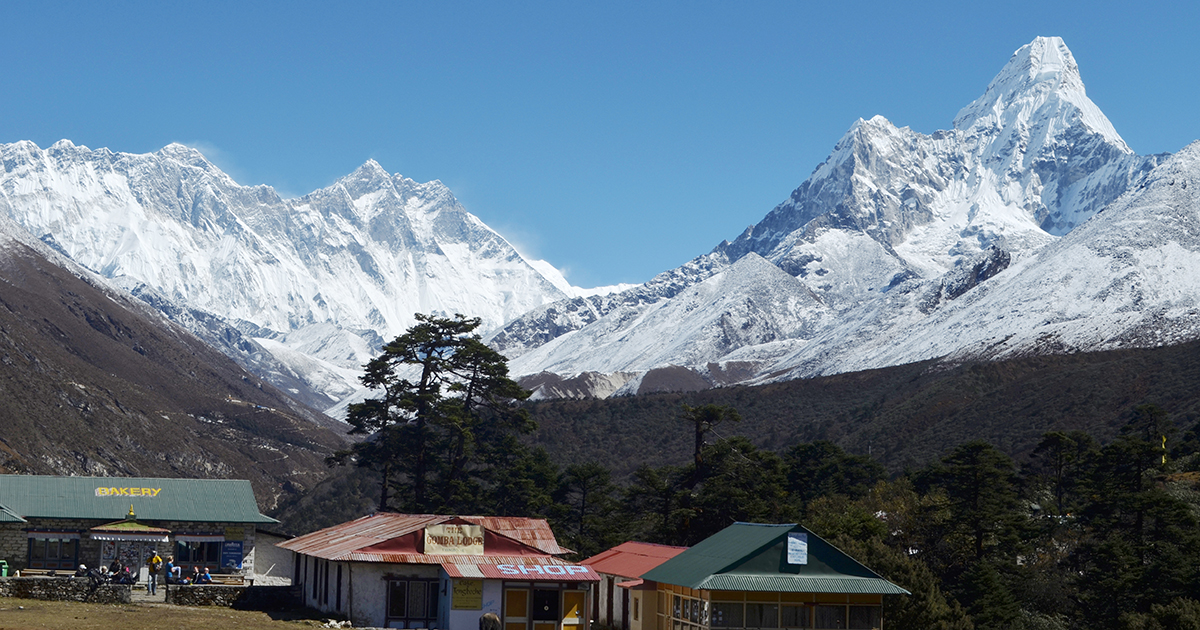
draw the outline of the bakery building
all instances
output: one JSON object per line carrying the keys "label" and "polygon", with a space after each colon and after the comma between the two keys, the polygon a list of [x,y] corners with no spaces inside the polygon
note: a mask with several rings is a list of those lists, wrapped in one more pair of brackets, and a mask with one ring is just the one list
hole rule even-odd
{"label": "bakery building", "polygon": [[800,525],[736,523],[644,573],[639,584],[631,585],[634,613],[631,618],[631,630],[723,630],[728,629],[883,630],[882,604],[885,596],[910,594],[907,590],[893,584]]}
{"label": "bakery building", "polygon": [[293,583],[302,587],[306,605],[330,614],[348,617],[355,626],[476,630],[483,614],[497,615],[504,630],[587,630],[591,604],[591,586],[600,579],[592,569],[557,557],[571,552],[559,546],[546,520],[526,518],[377,513],[280,543],[278,547],[295,552]]}
{"label": "bakery building", "polygon": [[144,562],[154,551],[164,558],[173,554],[178,565],[206,567],[215,572],[240,574],[252,582],[257,528],[278,522],[260,513],[249,483],[242,480],[35,476],[23,475],[0,475],[0,560],[6,560],[11,571],[22,570],[73,572],[81,563],[89,567],[108,566],[115,560],[141,571],[141,580],[146,579]]}

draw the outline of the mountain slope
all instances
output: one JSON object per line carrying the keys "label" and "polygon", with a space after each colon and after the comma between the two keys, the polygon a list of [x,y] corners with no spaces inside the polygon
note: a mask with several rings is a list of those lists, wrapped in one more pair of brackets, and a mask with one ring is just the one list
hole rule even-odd
{"label": "mountain slope", "polygon": [[343,428],[289,399],[147,306],[104,285],[103,281],[60,257],[7,220],[0,220],[0,390],[6,403],[0,411],[0,472],[250,479],[264,511],[306,490],[325,477],[324,457],[344,444]]}
{"label": "mountain slope", "polygon": [[[74,260],[144,298],[294,394],[329,405],[355,390],[358,371],[382,343],[411,326],[414,312],[477,315],[489,329],[542,304],[567,297],[569,285],[546,264],[532,265],[501,237],[468,213],[441,182],[419,183],[388,173],[372,160],[329,187],[294,200],[283,200],[268,186],[241,187],[193,149],[173,144],[152,155],[134,155],[87,149],[63,140],[43,151],[28,141],[0,146],[0,211]],[[206,320],[213,318],[247,338],[226,343]]]}
{"label": "mountain slope", "polygon": [[[628,327],[605,323],[605,318],[636,319],[626,311],[592,311],[587,318],[554,318],[564,303],[541,308],[508,325],[492,339],[518,358],[520,372],[554,371],[565,376],[597,369],[639,373],[673,363],[704,373],[709,363],[736,362],[757,364],[757,381],[892,365],[960,352],[977,355],[953,333],[935,327],[941,310],[1034,264],[1030,258],[1089,220],[1145,177],[1164,157],[1134,155],[1086,93],[1074,58],[1060,38],[1039,38],[1017,50],[980,97],[960,111],[951,129],[928,135],[897,127],[882,117],[856,121],[831,154],[790,197],[732,242],[726,242],[680,269],[704,269],[705,273],[680,274],[694,285],[748,256],[759,255],[802,282],[831,313],[817,329],[760,343],[710,349],[704,356],[655,357],[624,352],[608,357],[602,350],[638,335]],[[591,348],[579,347],[575,354],[532,350],[574,330],[592,339]],[[642,314],[683,293],[681,288],[638,306]],[[787,319],[807,316],[802,313],[776,313],[775,329],[788,330]],[[643,336],[675,334],[673,324],[659,322],[657,330]],[[991,307],[1002,310],[1006,298],[999,295]],[[1104,348],[1093,340],[1077,349]],[[994,313],[977,310],[971,315],[977,319]],[[760,290],[748,285],[734,290],[749,292]],[[641,288],[608,298],[636,295]],[[1094,275],[1090,282],[1113,281]]]}

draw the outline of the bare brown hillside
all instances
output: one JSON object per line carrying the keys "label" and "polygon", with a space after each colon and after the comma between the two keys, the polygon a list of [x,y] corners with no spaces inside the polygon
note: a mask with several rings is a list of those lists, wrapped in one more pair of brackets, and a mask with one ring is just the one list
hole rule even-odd
{"label": "bare brown hillside", "polygon": [[239,478],[250,479],[264,512],[304,491],[326,475],[323,458],[344,442],[335,422],[293,401],[141,304],[93,285],[85,274],[69,272],[26,245],[9,241],[0,252],[0,446],[0,472],[37,474]]}

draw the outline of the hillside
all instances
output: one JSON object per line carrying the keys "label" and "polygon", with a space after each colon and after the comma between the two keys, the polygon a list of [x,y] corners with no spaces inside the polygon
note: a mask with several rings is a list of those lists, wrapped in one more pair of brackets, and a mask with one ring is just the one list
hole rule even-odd
{"label": "hillside", "polygon": [[113,290],[9,226],[0,236],[0,393],[5,403],[0,410],[0,473],[111,475],[250,479],[262,509],[269,512],[284,499],[303,492],[326,475],[323,457],[343,444],[342,432],[335,422],[291,400],[148,307]]}
{"label": "hillside", "polygon": [[1082,429],[1102,440],[1111,439],[1136,405],[1152,403],[1164,408],[1178,425],[1191,429],[1200,418],[1200,397],[1194,387],[1200,376],[1200,343],[1194,342],[1173,347],[1034,357],[992,362],[971,362],[951,366],[929,362],[751,387],[740,386],[685,393],[665,393],[606,399],[539,401],[529,407],[540,428],[534,438],[560,465],[596,461],[612,468],[616,478],[623,478],[641,465],[685,464],[692,450],[690,429],[676,419],[681,405],[726,404],[739,410],[744,422],[719,427],[720,436],[745,435],[760,447],[781,451],[800,441],[831,440],[853,454],[869,454],[894,472],[920,467],[970,439],[984,439],[1022,462],[1045,431]]}

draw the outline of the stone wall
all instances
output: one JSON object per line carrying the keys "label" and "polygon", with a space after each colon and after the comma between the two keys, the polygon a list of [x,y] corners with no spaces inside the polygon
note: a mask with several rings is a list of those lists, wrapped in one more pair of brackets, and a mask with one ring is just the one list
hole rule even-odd
{"label": "stone wall", "polygon": [[216,606],[255,610],[274,610],[294,608],[301,606],[301,596],[298,588],[289,586],[271,587],[259,586],[203,585],[169,585],[166,590],[166,603],[183,606]]}
{"label": "stone wall", "polygon": [[94,584],[88,578],[43,577],[23,577],[21,578],[0,578],[0,596],[39,600],[73,601],[112,604],[131,603],[131,586],[114,584]]}

